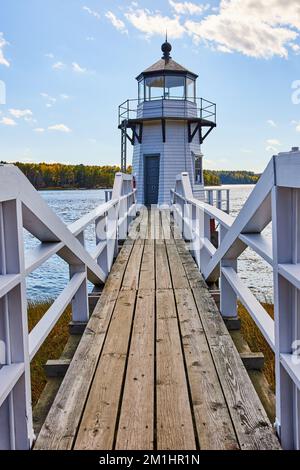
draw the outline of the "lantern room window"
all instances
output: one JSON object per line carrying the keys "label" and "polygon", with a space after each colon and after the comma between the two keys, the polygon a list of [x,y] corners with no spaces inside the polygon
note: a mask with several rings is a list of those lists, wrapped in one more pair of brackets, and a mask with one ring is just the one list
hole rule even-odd
{"label": "lantern room window", "polygon": [[163,99],[174,100],[186,100],[195,102],[196,94],[196,80],[186,75],[178,74],[165,74],[163,75],[152,75],[139,80],[138,85],[138,98],[139,102]]}
{"label": "lantern room window", "polygon": [[165,99],[177,99],[184,100],[185,98],[185,80],[186,80],[184,76],[179,76],[173,75],[171,76],[166,76],[165,79]]}
{"label": "lantern room window", "polygon": [[194,79],[188,78],[186,80],[186,99],[194,102],[196,98],[196,82]]}
{"label": "lantern room window", "polygon": [[146,101],[149,101],[159,99],[163,99],[164,95],[164,77],[162,76],[152,76],[154,77],[149,77],[145,79],[145,95]]}

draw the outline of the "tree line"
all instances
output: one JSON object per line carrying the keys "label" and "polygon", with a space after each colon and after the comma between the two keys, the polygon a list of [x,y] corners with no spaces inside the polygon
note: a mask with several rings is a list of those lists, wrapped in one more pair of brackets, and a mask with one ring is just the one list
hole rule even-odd
{"label": "tree line", "polygon": [[[120,171],[120,166],[110,166],[74,165],[70,165],[55,163],[51,164],[47,163],[25,163],[17,162],[16,164],[33,185],[37,189],[80,189],[91,189],[112,188],[114,181],[115,173]],[[205,185],[212,186],[217,186],[223,184],[255,184],[258,180],[260,175],[246,171],[226,171],[204,170],[204,177]],[[128,173],[131,173],[131,167],[128,167]]]}
{"label": "tree line", "polygon": [[[26,176],[36,189],[81,189],[92,189],[111,188],[114,182],[115,174],[120,171],[120,166],[104,166],[78,165],[69,165],[54,163],[55,164],[41,163],[37,164],[29,163],[23,163],[17,162],[16,165]],[[130,167],[127,171],[131,171]]]}
{"label": "tree line", "polygon": [[204,170],[204,175],[205,185],[213,186],[229,184],[256,184],[261,174],[255,174],[254,172],[244,171],[222,171],[208,170]]}

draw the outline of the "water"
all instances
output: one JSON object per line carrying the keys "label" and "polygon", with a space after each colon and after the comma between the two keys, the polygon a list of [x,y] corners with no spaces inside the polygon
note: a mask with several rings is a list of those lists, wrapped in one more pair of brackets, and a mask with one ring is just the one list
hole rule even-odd
{"label": "water", "polygon": [[[45,191],[40,193],[45,200],[54,211],[64,222],[68,224],[76,220],[93,209],[98,205],[104,202],[105,195],[103,190],[75,190],[73,191]],[[69,277],[68,265],[58,257],[54,256],[27,278],[27,295],[30,300],[40,300],[56,298],[66,285]],[[244,280],[245,284],[250,288],[259,300],[265,300],[272,301],[273,294],[272,279],[272,272],[269,266],[257,255],[252,250],[248,249],[240,256],[238,263],[238,269],[240,277]],[[250,185],[240,186],[233,185],[231,191],[231,215],[235,217],[239,212],[254,186]],[[95,239],[93,226],[92,225],[85,231],[87,248],[92,248]],[[28,233],[25,233],[25,246],[26,250],[30,249],[40,243]],[[265,233],[271,236],[271,228],[267,227]]]}
{"label": "water", "polygon": [[[271,268],[260,256],[255,253],[252,249],[248,248],[240,257],[238,261],[238,272],[240,277],[253,293],[260,301],[273,302],[273,272]],[[230,193],[231,209],[231,216],[236,217],[240,210],[255,186],[253,185],[232,185]],[[271,239],[271,224],[262,233]]]}
{"label": "water", "polygon": [[[72,191],[45,191],[39,192],[48,204],[54,211],[65,223],[70,224],[92,210],[105,201],[105,192],[102,190],[76,190]],[[29,300],[41,301],[45,299],[52,299],[56,298],[68,283],[69,273],[68,265],[57,256],[53,256],[37,270],[27,277],[27,295]],[[85,231],[86,246],[88,249],[93,247],[95,243],[95,235],[93,223]],[[31,234],[25,232],[25,256],[27,250],[31,249],[39,243]],[[92,289],[90,284],[89,289]]]}

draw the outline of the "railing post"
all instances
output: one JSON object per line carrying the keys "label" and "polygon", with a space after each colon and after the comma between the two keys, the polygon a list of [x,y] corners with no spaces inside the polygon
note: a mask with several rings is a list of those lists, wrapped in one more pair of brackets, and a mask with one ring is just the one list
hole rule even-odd
{"label": "railing post", "polygon": [[[235,292],[222,272],[222,267],[228,267],[232,268],[237,272],[237,259],[231,259],[223,258],[220,264],[220,271],[221,269],[220,278],[220,308],[222,316],[226,318],[233,318],[237,317],[237,296]],[[227,229],[221,225],[220,232],[220,245],[221,245],[227,233]]]}
{"label": "railing post", "polygon": [[219,190],[215,191],[217,192],[217,208],[221,210],[222,210],[222,190],[217,189]]}
{"label": "railing post", "polygon": [[193,241],[193,219],[192,204],[191,204],[186,201],[185,202],[183,206],[183,236],[186,241]]}
{"label": "railing post", "polygon": [[200,271],[202,274],[210,260],[210,256],[205,247],[205,240],[211,241],[211,219],[209,215],[204,212],[204,210],[200,211],[198,208],[199,220],[199,227],[200,249],[200,256],[198,266]]}
{"label": "railing post", "polygon": [[100,243],[106,243],[105,247],[104,248],[101,252],[97,259],[97,263],[106,275],[108,275],[108,269],[107,246],[107,214],[105,214],[97,219],[96,219],[95,223],[96,241],[96,246]]}
{"label": "railing post", "polygon": [[27,310],[23,240],[22,204],[18,199],[0,203],[0,275],[20,274],[20,283],[0,300],[0,342],[2,346],[4,363],[0,366],[11,366],[15,364],[23,364],[24,369],[21,376],[0,408],[0,449],[25,450],[30,448],[34,438],[32,419],[30,369]]}
{"label": "railing post", "polygon": [[226,191],[226,210],[227,214],[230,214],[230,191],[228,188]]}
{"label": "railing post", "polygon": [[85,272],[85,279],[76,293],[72,300],[72,319],[73,323],[87,323],[89,319],[88,291],[87,280],[87,269],[85,265],[81,264],[77,265],[70,265],[70,278],[72,278],[74,274]]}
{"label": "railing post", "polygon": [[284,449],[300,449],[300,392],[287,372],[281,362],[281,354],[294,354],[294,340],[299,342],[300,334],[300,295],[297,289],[278,272],[278,264],[300,264],[300,190],[275,186],[272,191],[272,216],[274,275],[275,337],[276,383],[276,428]]}
{"label": "railing post", "polygon": [[128,201],[129,203],[128,198],[123,198],[119,203],[119,219],[120,223],[118,231],[118,237],[120,241],[126,240],[128,232],[128,224],[129,226],[128,219]]}
{"label": "railing post", "polygon": [[[75,265],[70,265],[70,279],[75,274],[85,272],[86,275],[85,280],[80,287],[72,300],[72,323],[87,323],[89,319],[88,293],[87,280],[87,269],[84,264],[80,263]],[[85,244],[85,235],[83,230],[76,237],[79,242],[84,246]]]}

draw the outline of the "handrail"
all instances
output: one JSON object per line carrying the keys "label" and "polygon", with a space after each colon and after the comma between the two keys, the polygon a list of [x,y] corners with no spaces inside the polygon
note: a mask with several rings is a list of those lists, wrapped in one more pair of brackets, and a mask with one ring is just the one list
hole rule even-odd
{"label": "handrail", "polygon": [[[171,111],[175,112],[174,116],[180,116],[179,112],[188,107],[189,112],[186,117],[193,117],[202,119],[203,121],[207,121],[216,124],[216,104],[203,98],[184,98],[173,96],[168,97],[158,96],[159,97],[154,97],[149,100],[129,99],[119,105],[119,127],[125,120],[137,119],[139,110],[143,104],[152,103],[156,104],[156,108],[152,107],[148,111],[155,112],[160,112],[162,116],[164,116],[164,112],[167,108],[168,114],[164,117],[171,117]],[[181,103],[175,106],[176,102]]]}
{"label": "handrail", "polygon": [[[129,226],[136,214],[136,191],[133,187],[132,175],[116,173],[111,200],[100,205],[89,213],[67,226],[51,209],[18,168],[12,165],[0,165],[0,354],[0,411],[2,417],[0,423],[0,449],[27,449],[31,447],[34,437],[32,418],[30,372],[30,362],[33,358],[69,304],[72,303],[72,319],[74,323],[86,324],[89,318],[87,281],[89,280],[96,285],[104,283],[111,269],[118,246],[118,241],[126,238]],[[28,333],[26,288],[25,281],[27,276],[41,266],[54,255],[58,255],[69,264],[70,281],[30,333]],[[95,223],[96,246],[88,252],[84,239],[85,228]],[[23,228],[25,228],[41,242],[38,246],[26,252],[24,251]]]}
{"label": "handrail", "polygon": [[[201,272],[208,282],[220,282],[221,314],[225,317],[237,317],[237,299],[241,302],[249,313],[275,354],[276,368],[276,429],[284,449],[300,449],[300,411],[297,405],[300,394],[300,337],[299,333],[300,317],[299,305],[300,273],[300,151],[293,148],[292,152],[282,153],[273,157],[236,218],[206,202],[194,198],[188,174],[184,172],[176,178],[175,188],[171,192],[172,205],[175,221],[186,240],[190,242],[190,249]],[[275,320],[273,320],[239,276],[237,260],[248,246],[272,267],[274,275],[274,302]],[[211,242],[212,219],[218,222],[219,245],[217,249]],[[272,241],[264,235],[263,230],[272,221]]]}

